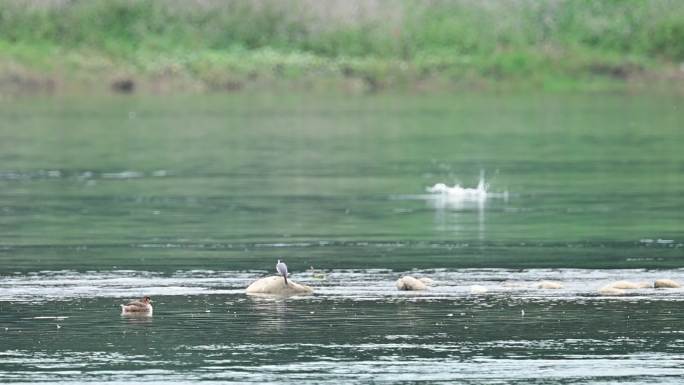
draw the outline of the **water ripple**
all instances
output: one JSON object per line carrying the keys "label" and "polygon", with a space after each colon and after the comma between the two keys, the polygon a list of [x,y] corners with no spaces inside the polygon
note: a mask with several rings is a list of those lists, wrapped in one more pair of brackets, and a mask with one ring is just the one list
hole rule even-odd
{"label": "water ripple", "polygon": [[[537,269],[519,270],[497,269],[433,269],[398,272],[387,269],[335,269],[329,270],[308,271],[292,274],[292,279],[314,287],[318,297],[340,297],[358,300],[374,300],[380,298],[396,298],[430,300],[454,298],[477,295],[534,298],[576,299],[598,295],[599,289],[615,281],[651,282],[660,278],[668,278],[684,282],[684,269],[660,270],[628,269],[595,270],[585,269]],[[79,272],[68,270],[22,273],[0,276],[0,301],[24,301],[35,302],[81,298],[111,297],[116,298],[140,296],[144,294],[153,296],[234,294],[240,293],[253,281],[271,273],[261,270],[241,271],[179,270],[171,273],[125,270]],[[398,292],[394,286],[394,281],[405,274],[433,279],[435,283],[423,292]],[[637,298],[666,298],[680,300],[684,298],[684,289],[659,290],[651,288],[628,290],[626,300]],[[539,283],[544,280],[556,281],[562,284],[562,288],[553,290],[539,288]]]}

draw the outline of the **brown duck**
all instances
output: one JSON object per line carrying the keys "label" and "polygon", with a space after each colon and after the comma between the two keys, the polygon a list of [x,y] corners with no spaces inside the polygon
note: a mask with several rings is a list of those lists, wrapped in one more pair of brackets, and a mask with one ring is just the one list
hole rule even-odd
{"label": "brown duck", "polygon": [[151,304],[152,300],[149,296],[146,296],[141,299],[136,301],[132,301],[125,305],[121,304],[122,313],[145,313],[150,314],[153,312],[153,308]]}

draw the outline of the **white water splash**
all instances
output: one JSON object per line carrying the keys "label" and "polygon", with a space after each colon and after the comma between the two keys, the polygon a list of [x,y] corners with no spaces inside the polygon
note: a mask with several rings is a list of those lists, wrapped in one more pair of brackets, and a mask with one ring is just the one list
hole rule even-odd
{"label": "white water splash", "polygon": [[457,184],[452,187],[450,187],[443,183],[438,183],[432,186],[425,188],[427,192],[440,195],[449,200],[460,201],[479,202],[487,199],[488,192],[487,190],[488,186],[482,178],[480,180],[476,188],[472,188],[462,187]]}
{"label": "white water splash", "polygon": [[425,196],[436,209],[462,209],[471,204],[476,204],[479,209],[482,210],[486,201],[491,198],[496,198],[508,200],[508,192],[506,191],[501,193],[489,191],[489,186],[485,181],[484,177],[481,177],[476,187],[463,187],[458,184],[451,187],[443,183],[438,183],[430,187],[426,187],[426,192],[431,193]]}

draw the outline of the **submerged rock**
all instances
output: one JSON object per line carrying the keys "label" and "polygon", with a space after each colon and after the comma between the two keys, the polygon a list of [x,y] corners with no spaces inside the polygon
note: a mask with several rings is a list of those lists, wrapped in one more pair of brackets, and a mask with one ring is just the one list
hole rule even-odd
{"label": "submerged rock", "polygon": [[275,295],[280,296],[303,295],[312,294],[313,290],[311,287],[297,283],[289,279],[287,285],[286,285],[282,276],[269,276],[258,280],[249,285],[246,290],[246,294],[252,294]]}
{"label": "submerged rock", "polygon": [[598,291],[600,295],[609,296],[618,296],[626,294],[625,290],[617,288],[614,287],[609,285],[610,286],[605,286],[599,289]]}
{"label": "submerged rock", "polygon": [[528,284],[527,283],[523,281],[518,281],[508,280],[501,283],[501,286],[508,289],[521,288],[527,288]]}
{"label": "submerged rock", "polygon": [[605,286],[608,287],[612,287],[616,289],[623,289],[621,290],[630,289],[634,289],[649,288],[653,287],[653,285],[647,282],[639,282],[621,281],[617,281]]}
{"label": "submerged rock", "polygon": [[543,289],[562,289],[563,285],[559,282],[553,281],[549,281],[543,280],[538,284],[538,288]]}
{"label": "submerged rock", "polygon": [[422,281],[415,278],[411,276],[406,276],[399,278],[396,282],[396,286],[398,290],[416,291],[421,290],[426,290],[427,288],[426,284]]}
{"label": "submerged rock", "polygon": [[654,283],[654,287],[657,288],[680,288],[681,286],[680,284],[673,280],[669,279],[656,279]]}
{"label": "submerged rock", "polygon": [[470,286],[470,293],[473,294],[483,294],[487,292],[489,292],[488,291],[487,287],[480,285],[474,285]]}

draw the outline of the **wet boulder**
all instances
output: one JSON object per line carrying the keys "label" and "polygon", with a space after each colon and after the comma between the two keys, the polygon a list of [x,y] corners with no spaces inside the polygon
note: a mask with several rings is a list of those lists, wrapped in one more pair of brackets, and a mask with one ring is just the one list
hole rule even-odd
{"label": "wet boulder", "polygon": [[607,285],[607,287],[611,287],[616,289],[627,290],[634,289],[649,288],[653,287],[653,285],[647,282],[639,282],[621,281],[617,281]]}
{"label": "wet boulder", "polygon": [[473,294],[484,294],[488,292],[488,291],[487,287],[480,285],[473,285],[471,286],[470,287],[470,293]]}
{"label": "wet boulder", "polygon": [[681,286],[679,283],[673,280],[669,279],[656,279],[654,283],[654,287],[657,288],[680,288]]}
{"label": "wet boulder", "polygon": [[313,293],[313,289],[308,286],[299,284],[289,279],[286,285],[282,276],[269,276],[258,280],[249,285],[246,290],[247,294],[273,295],[280,296],[305,295]]}
{"label": "wet boulder", "polygon": [[599,294],[605,296],[620,296],[626,294],[625,290],[613,287],[609,285],[601,288],[598,291]]}
{"label": "wet boulder", "polygon": [[553,281],[548,281],[544,280],[540,282],[539,281],[538,288],[543,289],[562,289],[563,285],[559,282]]}
{"label": "wet boulder", "polygon": [[413,291],[426,290],[427,288],[426,284],[420,280],[415,278],[411,276],[403,276],[396,281],[396,286],[398,290]]}

